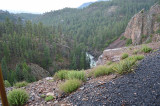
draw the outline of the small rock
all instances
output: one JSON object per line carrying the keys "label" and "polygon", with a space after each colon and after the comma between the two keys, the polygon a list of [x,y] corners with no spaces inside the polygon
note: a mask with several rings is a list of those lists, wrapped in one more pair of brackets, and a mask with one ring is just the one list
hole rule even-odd
{"label": "small rock", "polygon": [[81,87],[80,90],[83,90],[84,88],[85,87]]}
{"label": "small rock", "polygon": [[48,77],[44,79],[48,80],[53,80],[53,78],[51,77]]}
{"label": "small rock", "polygon": [[50,92],[45,95],[47,96],[53,96],[55,99],[55,96],[53,92]]}
{"label": "small rock", "polygon": [[51,104],[51,102],[47,102],[47,104]]}
{"label": "small rock", "polygon": [[82,101],[87,101],[88,99],[87,98],[83,98]]}
{"label": "small rock", "polygon": [[54,101],[54,104],[58,103],[58,101]]}

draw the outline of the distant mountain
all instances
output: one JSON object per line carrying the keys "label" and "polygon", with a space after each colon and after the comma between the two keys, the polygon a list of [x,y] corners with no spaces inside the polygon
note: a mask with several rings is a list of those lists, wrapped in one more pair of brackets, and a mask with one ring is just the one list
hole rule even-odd
{"label": "distant mountain", "polygon": [[94,2],[89,2],[85,3],[78,7],[79,8],[81,9],[86,7],[93,3],[103,1],[110,1],[108,0],[98,0]]}
{"label": "distant mountain", "polygon": [[93,3],[95,2],[89,2],[87,3],[82,4],[79,8],[80,8],[80,9],[88,6]]}
{"label": "distant mountain", "polygon": [[12,14],[7,11],[0,10],[0,21],[5,21],[6,18],[8,18],[13,21],[14,21],[18,18],[13,14]]}

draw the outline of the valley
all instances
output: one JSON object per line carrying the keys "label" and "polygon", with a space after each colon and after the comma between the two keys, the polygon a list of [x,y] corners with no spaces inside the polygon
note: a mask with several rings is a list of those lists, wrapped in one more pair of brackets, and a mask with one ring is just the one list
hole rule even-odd
{"label": "valley", "polygon": [[[91,3],[81,8],[65,8],[60,10],[52,11],[41,14],[20,13],[16,14],[1,10],[0,13],[0,57],[3,76],[7,94],[15,90],[25,89],[27,101],[22,105],[31,106],[72,106],[123,105],[160,105],[159,98],[159,74],[160,40],[160,4],[158,0],[105,0],[97,2]],[[11,104],[11,98],[7,97]]]}

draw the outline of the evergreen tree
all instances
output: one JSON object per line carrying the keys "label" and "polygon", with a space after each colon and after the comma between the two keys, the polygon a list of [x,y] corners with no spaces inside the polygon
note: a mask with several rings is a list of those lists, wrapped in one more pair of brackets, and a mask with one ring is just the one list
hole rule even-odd
{"label": "evergreen tree", "polygon": [[4,80],[7,80],[8,68],[7,67],[6,58],[4,56],[1,61],[2,72]]}

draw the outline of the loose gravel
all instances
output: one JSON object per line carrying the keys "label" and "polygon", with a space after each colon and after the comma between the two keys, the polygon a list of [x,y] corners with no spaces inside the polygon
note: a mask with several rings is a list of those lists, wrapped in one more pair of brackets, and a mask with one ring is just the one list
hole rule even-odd
{"label": "loose gravel", "polygon": [[141,61],[137,67],[134,72],[127,74],[112,80],[111,81],[100,84],[92,83],[84,85],[82,90],[80,90],[72,94],[68,97],[69,103],[70,101],[73,105],[82,106],[122,106],[160,106],[160,50],[156,52],[151,54],[147,56]]}

